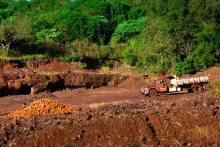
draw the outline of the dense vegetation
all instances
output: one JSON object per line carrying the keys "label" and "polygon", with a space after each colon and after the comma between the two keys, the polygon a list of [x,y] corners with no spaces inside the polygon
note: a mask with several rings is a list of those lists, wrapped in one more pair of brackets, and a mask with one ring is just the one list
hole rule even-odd
{"label": "dense vegetation", "polygon": [[220,63],[220,1],[216,0],[117,0],[0,0],[0,42],[2,46],[0,48],[1,57],[13,56],[17,57],[25,55],[36,54],[42,54],[48,57],[55,57],[65,61],[79,61],[87,64],[87,68],[95,68],[103,66],[113,67],[125,62],[135,67],[139,70],[157,73],[172,72],[179,74],[189,73],[206,69]]}

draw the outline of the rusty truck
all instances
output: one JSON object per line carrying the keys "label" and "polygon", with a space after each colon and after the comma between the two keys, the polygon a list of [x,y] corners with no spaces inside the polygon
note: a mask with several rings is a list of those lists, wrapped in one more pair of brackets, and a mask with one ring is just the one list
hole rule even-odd
{"label": "rusty truck", "polygon": [[208,88],[209,78],[208,76],[204,76],[188,78],[179,78],[174,75],[175,76],[170,76],[164,77],[160,79],[154,81],[154,83],[144,88],[141,88],[141,92],[143,95],[151,97],[156,95],[166,93],[164,94],[180,93],[184,93],[191,92],[198,93],[207,89]]}

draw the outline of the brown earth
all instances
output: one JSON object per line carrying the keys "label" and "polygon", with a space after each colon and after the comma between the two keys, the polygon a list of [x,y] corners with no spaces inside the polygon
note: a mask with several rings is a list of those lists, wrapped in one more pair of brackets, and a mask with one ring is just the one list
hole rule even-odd
{"label": "brown earth", "polygon": [[7,116],[1,117],[0,124],[1,131],[0,136],[0,146],[14,146],[18,147],[22,146],[33,147],[46,146],[50,147],[67,146],[214,146],[220,146],[219,134],[220,136],[220,125],[219,127],[220,115],[219,107],[220,105],[219,96],[213,96],[207,92],[205,93],[191,96],[187,95],[182,99],[174,102],[167,101],[155,102],[147,99],[137,102],[132,101],[125,103],[108,104],[94,108],[86,107],[75,112],[71,113],[51,115],[47,116],[13,119]]}
{"label": "brown earth", "polygon": [[201,76],[208,76],[210,81],[213,82],[217,80],[220,80],[220,67],[218,66],[214,66],[216,67],[212,67],[202,72],[199,72],[194,75],[191,75],[189,74],[181,76],[183,78],[191,77],[194,76],[194,77]]}
{"label": "brown earth", "polygon": [[70,105],[64,104],[61,102],[59,102],[47,99],[43,99],[34,102],[30,105],[28,106],[25,104],[22,109],[10,112],[9,115],[10,117],[17,118],[28,118],[34,116],[52,115],[63,113],[70,113],[78,111],[76,110],[78,109],[74,108]]}
{"label": "brown earth", "polygon": [[[71,63],[60,62],[56,60],[38,59],[36,61],[22,64],[17,61],[5,61],[0,62],[0,89],[7,90],[10,83],[13,87],[15,94],[27,89],[27,87],[21,90],[20,86],[30,83],[30,79],[36,79],[30,85],[42,88],[40,93],[34,93],[31,95],[17,95],[0,97],[0,146],[31,146],[29,147],[40,146],[53,147],[62,146],[148,146],[220,146],[220,142],[219,138],[220,132],[220,128],[219,124],[220,118],[219,105],[220,107],[219,96],[210,95],[208,91],[201,94],[189,94],[167,95],[158,96],[151,98],[145,97],[140,94],[139,90],[141,86],[145,86],[149,79],[143,76],[123,76],[116,74],[100,74],[80,69]],[[59,113],[48,113],[57,108],[56,104],[64,106],[71,105],[76,111],[66,111],[69,113],[63,113],[64,111],[59,111]],[[211,81],[215,81],[219,79],[219,67],[215,67],[206,71],[210,74]],[[23,118],[26,107],[31,108],[26,111],[30,112],[45,113],[38,115],[33,115],[29,118]],[[51,104],[46,103],[41,99],[50,99]],[[66,83],[77,84],[73,86],[65,86]],[[11,117],[9,114],[16,114],[16,119]],[[42,108],[34,107],[36,103],[40,106],[43,105]],[[42,84],[44,80],[51,81],[46,84]],[[64,85],[61,84],[60,79],[64,79]],[[203,75],[205,75],[199,72],[196,76]],[[146,79],[145,83],[139,79]],[[104,80],[109,78],[108,83]],[[56,107],[48,107],[52,105]],[[52,86],[48,83],[53,83]]]}
{"label": "brown earth", "polygon": [[210,81],[213,81],[220,80],[220,67],[214,67],[210,68],[207,70],[203,72],[200,72],[195,75],[200,76],[206,75],[209,76]]}
{"label": "brown earth", "polygon": [[127,76],[115,74],[101,74],[84,70],[79,71],[78,67],[71,63],[58,61],[54,59],[38,59],[35,61],[26,61],[28,62],[14,61],[0,60],[0,96],[12,95],[23,94],[35,94],[46,90],[55,91],[58,89],[62,89],[68,87],[76,88],[78,87],[93,88],[105,86],[114,87],[116,86],[127,78]]}

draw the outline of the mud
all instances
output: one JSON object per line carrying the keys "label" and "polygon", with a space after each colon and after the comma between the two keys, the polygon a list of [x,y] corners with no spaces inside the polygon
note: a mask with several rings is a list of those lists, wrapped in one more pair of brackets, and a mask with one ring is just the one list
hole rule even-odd
{"label": "mud", "polygon": [[0,137],[1,146],[28,146],[32,147],[37,146],[115,146],[219,146],[220,142],[219,138],[220,132],[219,122],[220,120],[219,103],[220,105],[219,96],[210,95],[208,92],[199,95],[187,96],[174,102],[168,101],[157,102],[146,99],[141,101],[136,102],[132,101],[124,103],[108,104],[94,108],[86,107],[82,108],[78,111],[71,114],[62,114],[38,117],[32,117],[28,119],[21,118],[19,119],[13,119],[6,116],[2,117],[0,123],[1,130]]}

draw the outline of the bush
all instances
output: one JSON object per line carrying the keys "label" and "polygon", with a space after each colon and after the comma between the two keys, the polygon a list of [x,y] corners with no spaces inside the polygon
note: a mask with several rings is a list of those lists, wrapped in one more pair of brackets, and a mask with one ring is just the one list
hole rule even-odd
{"label": "bush", "polygon": [[114,40],[114,41],[122,43],[127,41],[133,37],[137,36],[142,30],[146,20],[146,18],[140,18],[136,20],[129,20],[122,23],[118,25],[115,31],[112,36],[112,40]]}
{"label": "bush", "polygon": [[101,72],[108,73],[110,72],[110,67],[106,66],[102,66],[100,70]]}
{"label": "bush", "polygon": [[7,57],[8,56],[8,52],[7,49],[6,49],[2,47],[0,47],[0,53],[1,57]]}
{"label": "bush", "polygon": [[135,65],[137,60],[137,56],[133,53],[128,50],[124,50],[122,53],[122,55],[127,63],[128,64],[132,65],[133,67]]}
{"label": "bush", "polygon": [[174,74],[176,74],[178,76],[183,74],[187,74],[192,72],[193,66],[192,67],[192,62],[187,59],[183,59],[185,60],[177,62],[174,64],[174,69],[173,70]]}
{"label": "bush", "polygon": [[217,80],[217,81],[210,83],[209,88],[210,92],[213,94],[215,94],[220,95],[220,80]]}
{"label": "bush", "polygon": [[65,62],[69,61],[74,62],[78,60],[78,57],[75,55],[71,54],[67,54],[63,56],[58,57],[60,58],[58,59]]}

